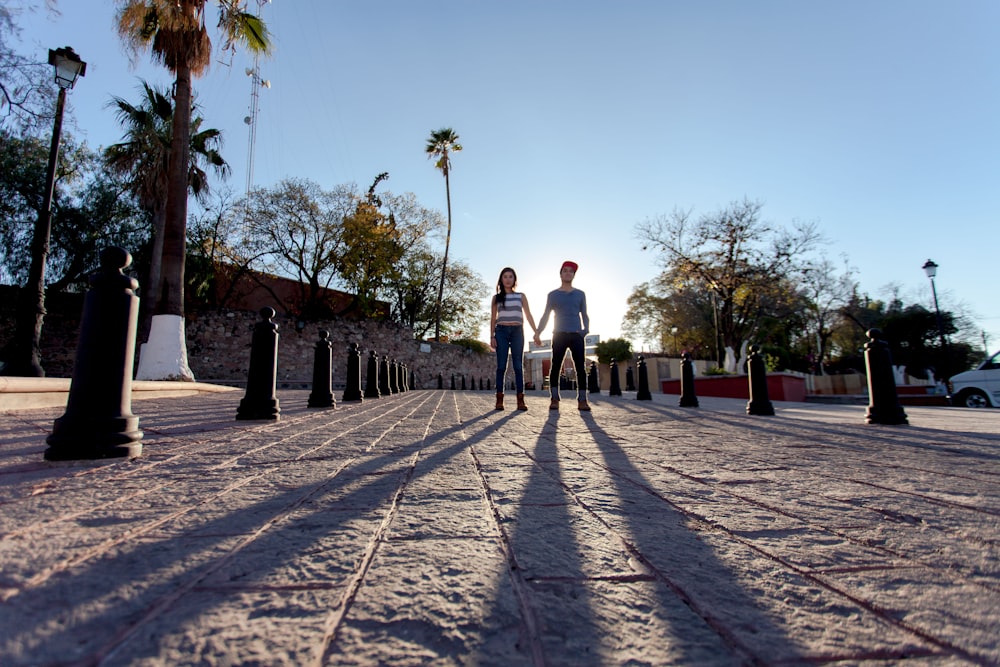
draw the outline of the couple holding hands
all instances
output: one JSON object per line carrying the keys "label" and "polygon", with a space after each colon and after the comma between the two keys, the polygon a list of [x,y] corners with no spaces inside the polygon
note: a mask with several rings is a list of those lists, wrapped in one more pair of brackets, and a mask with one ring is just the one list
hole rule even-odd
{"label": "couple holding hands", "polygon": [[589,330],[585,293],[572,285],[578,266],[575,262],[565,260],[560,269],[561,286],[548,294],[545,310],[537,328],[531,314],[526,296],[516,291],[517,277],[514,269],[507,267],[501,270],[491,308],[491,348],[495,349],[497,357],[496,388],[496,410],[503,410],[504,382],[509,353],[513,360],[518,410],[527,410],[524,397],[523,361],[524,339],[523,323],[526,318],[534,333],[534,343],[541,345],[540,333],[546,328],[550,315],[554,315],[552,342],[552,360],[550,372],[550,410],[558,410],[560,402],[559,381],[566,352],[570,350],[577,379],[578,410],[590,412],[587,396],[585,349],[585,337]]}

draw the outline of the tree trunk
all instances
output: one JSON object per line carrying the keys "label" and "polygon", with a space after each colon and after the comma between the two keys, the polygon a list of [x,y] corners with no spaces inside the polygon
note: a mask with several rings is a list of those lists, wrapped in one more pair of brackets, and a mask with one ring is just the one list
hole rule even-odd
{"label": "tree trunk", "polygon": [[191,87],[191,72],[189,67],[181,66],[177,71],[174,89],[174,110],[164,226],[162,259],[160,277],[148,343],[142,345],[136,379],[143,380],[195,380],[187,361],[184,319],[184,267],[185,263],[188,173],[190,145]]}
{"label": "tree trunk", "polygon": [[174,95],[174,107],[166,207],[161,272],[155,310],[156,315],[184,315],[184,271],[186,244],[188,169],[190,158],[191,84],[191,73],[189,67],[180,67],[177,72]]}
{"label": "tree trunk", "polygon": [[450,244],[450,240],[452,225],[452,217],[450,201],[450,185],[448,173],[445,170],[446,188],[447,216],[448,220],[446,238],[446,244],[437,300],[435,331],[435,341],[440,343],[440,334],[441,312],[443,296],[443,289],[445,280]]}
{"label": "tree trunk", "polygon": [[143,287],[143,299],[140,305],[142,314],[140,321],[138,340],[143,342],[147,339],[150,328],[150,320],[153,314],[155,304],[160,285],[165,226],[166,209],[164,204],[157,204],[153,212],[153,243],[151,253],[149,271],[146,277],[146,283]]}

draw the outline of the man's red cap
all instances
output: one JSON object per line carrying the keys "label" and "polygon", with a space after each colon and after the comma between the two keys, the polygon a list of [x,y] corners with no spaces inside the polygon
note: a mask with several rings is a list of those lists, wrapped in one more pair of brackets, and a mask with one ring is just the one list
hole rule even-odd
{"label": "man's red cap", "polygon": [[568,261],[564,261],[560,269],[560,272],[564,268],[569,267],[573,270],[574,274],[578,269],[578,264],[572,261],[566,260]]}

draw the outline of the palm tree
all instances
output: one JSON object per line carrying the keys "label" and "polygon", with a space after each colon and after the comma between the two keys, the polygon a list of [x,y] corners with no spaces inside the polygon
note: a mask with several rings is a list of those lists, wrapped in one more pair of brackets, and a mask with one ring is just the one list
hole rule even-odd
{"label": "palm tree", "polygon": [[[145,283],[143,304],[153,305],[160,279],[166,206],[162,193],[166,190],[171,150],[173,107],[167,92],[142,81],[143,100],[136,106],[121,98],[113,97],[110,106],[116,109],[116,117],[125,131],[124,141],[110,146],[105,150],[104,159],[109,169],[127,178],[129,186],[142,208],[151,215],[154,230],[152,251],[149,270]],[[225,178],[230,174],[229,166],[215,147],[221,144],[221,131],[214,129],[200,130],[202,118],[195,116],[191,122],[192,133],[190,139],[191,162],[188,169],[188,189],[202,202],[209,194],[208,177],[202,165],[213,168],[220,177]],[[144,338],[148,331],[148,313],[143,318],[140,338]]]}
{"label": "palm tree", "polygon": [[[172,118],[171,149],[168,161],[161,275],[157,289],[150,338],[141,355],[137,377],[141,379],[194,379],[187,363],[183,317],[184,295],[184,271],[187,207],[188,175],[190,160],[192,78],[205,73],[211,63],[212,47],[205,24],[206,0],[120,0],[117,21],[119,35],[133,54],[149,49],[154,61],[163,64],[175,77],[173,92],[175,113]],[[252,52],[267,53],[270,49],[270,40],[265,26],[259,17],[245,11],[246,0],[216,0],[219,10],[218,27],[224,39],[223,50],[234,50],[239,42]]]}
{"label": "palm tree", "polygon": [[447,268],[452,222],[449,173],[451,166],[449,153],[463,150],[458,142],[459,138],[452,128],[443,128],[432,132],[427,142],[426,151],[429,158],[436,158],[435,167],[441,170],[444,176],[446,183],[447,215],[447,226],[446,243],[436,307],[435,340],[440,341],[441,310],[445,277]]}

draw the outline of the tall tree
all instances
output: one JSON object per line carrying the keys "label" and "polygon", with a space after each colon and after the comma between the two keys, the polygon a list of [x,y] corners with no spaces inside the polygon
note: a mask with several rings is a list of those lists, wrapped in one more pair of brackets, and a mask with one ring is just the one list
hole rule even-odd
{"label": "tall tree", "polygon": [[426,146],[426,152],[431,160],[436,158],[435,167],[441,170],[444,176],[446,184],[447,218],[447,228],[444,257],[441,269],[441,273],[437,299],[437,312],[435,322],[435,340],[440,340],[441,310],[450,244],[450,239],[452,227],[452,218],[450,198],[450,180],[449,176],[451,167],[450,154],[462,150],[462,146],[458,142],[459,138],[452,128],[443,128],[432,132]]}
{"label": "tall tree", "polygon": [[353,306],[364,317],[373,316],[378,310],[376,301],[379,292],[391,277],[394,269],[405,250],[399,242],[400,234],[393,214],[382,211],[383,201],[375,192],[379,183],[388,178],[388,172],[383,172],[377,176],[365,197],[358,199],[354,212],[343,219],[343,229],[344,251],[341,256],[338,269],[344,283],[355,296]]}
{"label": "tall tree", "polygon": [[[137,377],[144,379],[194,379],[188,366],[183,326],[185,242],[186,238],[188,173],[191,129],[192,79],[206,72],[212,60],[212,46],[205,23],[207,0],[119,0],[118,33],[132,53],[149,50],[154,60],[164,65],[174,76],[174,106],[168,174],[161,279],[158,286],[150,339],[141,355]],[[267,53],[270,49],[270,38],[260,18],[245,10],[246,0],[215,0],[220,13],[217,26],[224,40],[222,49],[233,51],[239,43],[252,52]]]}
{"label": "tall tree", "polygon": [[[125,177],[140,206],[150,214],[153,225],[153,243],[148,270],[144,284],[144,303],[153,305],[160,282],[166,212],[166,201],[161,194],[167,189],[172,141],[173,107],[167,92],[143,82],[141,87],[142,99],[137,105],[118,97],[113,97],[109,105],[115,109],[116,117],[125,132],[122,142],[109,146],[105,151],[105,162],[111,170]],[[205,168],[213,168],[219,177],[226,178],[230,172],[229,166],[218,151],[221,140],[221,131],[214,129],[201,130],[202,118],[195,115],[191,122],[191,134],[189,143],[190,161],[187,172],[189,191],[203,202],[209,193],[209,180]],[[148,333],[148,310],[143,319],[142,334]]]}
{"label": "tall tree", "polygon": [[392,320],[412,329],[416,339],[424,339],[435,326],[440,309],[441,321],[452,338],[475,337],[487,316],[487,311],[477,306],[489,295],[489,286],[469,266],[460,261],[453,261],[449,267],[442,307],[438,309],[435,303],[434,296],[437,280],[437,271],[441,264],[441,256],[426,243],[421,242],[410,248],[401,261],[391,283],[386,286],[385,293],[390,306]]}
{"label": "tall tree", "polygon": [[276,274],[295,278],[303,286],[297,306],[299,314],[309,317],[324,317],[330,314],[330,304],[326,303],[324,292],[338,276],[338,269],[344,252],[343,233],[343,220],[354,213],[357,196],[354,186],[338,186],[327,192],[309,180],[288,179],[271,188],[259,188],[252,193],[248,205],[249,235],[257,239],[254,243],[266,251],[269,262],[263,268]]}
{"label": "tall tree", "polygon": [[853,278],[854,271],[846,262],[842,273],[837,276],[834,264],[826,257],[808,264],[803,268],[800,283],[800,290],[804,298],[807,326],[810,330],[815,348],[810,345],[814,374],[825,375],[824,363],[829,357],[831,339],[837,326],[843,318],[842,311],[851,301],[857,290],[858,285]]}
{"label": "tall tree", "polygon": [[718,322],[718,332],[727,351],[724,368],[733,372],[738,366],[736,354],[756,331],[763,317],[767,315],[781,316],[781,309],[791,310],[795,298],[788,291],[795,273],[806,255],[821,239],[813,223],[796,223],[791,231],[774,227],[761,218],[762,203],[745,199],[733,202],[721,211],[692,219],[690,212],[676,211],[671,215],[651,219],[637,226],[637,234],[646,247],[658,251],[664,268],[680,279],[706,286],[715,300],[713,306]]}

